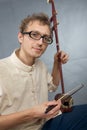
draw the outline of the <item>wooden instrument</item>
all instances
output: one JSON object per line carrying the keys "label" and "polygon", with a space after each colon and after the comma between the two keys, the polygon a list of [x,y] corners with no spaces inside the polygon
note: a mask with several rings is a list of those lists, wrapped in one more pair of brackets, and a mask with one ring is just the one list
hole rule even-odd
{"label": "wooden instrument", "polygon": [[[52,30],[54,32],[54,35],[55,35],[55,40],[56,40],[56,49],[57,49],[57,52],[60,50],[60,47],[59,47],[59,38],[58,38],[58,26],[57,25],[60,24],[57,22],[57,17],[56,16],[57,15],[56,9],[55,8],[54,0],[47,0],[48,3],[51,3],[52,6],[52,17],[50,18],[50,21],[52,23],[53,26],[52,26]],[[64,80],[63,81],[62,64],[61,64],[61,61],[59,59],[58,62],[59,62],[60,79],[61,78],[61,89],[62,89],[62,93],[61,94],[58,94],[55,96],[55,98],[58,97],[62,96],[65,93],[65,90],[64,90]],[[67,105],[72,101],[72,97],[70,97],[67,99],[67,103],[64,103],[63,106],[64,106],[64,104],[67,104]],[[70,111],[68,108],[67,111]],[[66,107],[66,106],[65,106]],[[64,107],[63,107],[64,108]],[[65,110],[65,109],[64,109]],[[63,111],[63,110],[62,111]]]}
{"label": "wooden instrument", "polygon": [[[61,99],[62,103],[61,111],[64,112],[68,112],[72,110],[73,100],[71,96],[72,96],[72,94],[76,93],[79,89],[83,87],[85,85],[80,85],[80,87],[76,88],[73,90],[67,93],[65,93],[64,87],[64,83],[62,69],[61,61],[59,60],[58,59],[59,64],[59,68],[61,81],[61,85],[62,93],[58,94],[55,96],[55,100]],[[56,18],[57,13],[55,7],[54,0],[47,0],[48,3],[51,3],[52,7],[52,17],[50,18],[50,22],[51,22],[53,26],[52,27],[52,31],[53,31],[55,35],[56,45],[57,53],[60,49],[59,45],[58,30],[58,25],[59,23],[57,21],[57,16]],[[55,107],[56,106],[49,106],[46,111],[46,113],[51,109]]]}

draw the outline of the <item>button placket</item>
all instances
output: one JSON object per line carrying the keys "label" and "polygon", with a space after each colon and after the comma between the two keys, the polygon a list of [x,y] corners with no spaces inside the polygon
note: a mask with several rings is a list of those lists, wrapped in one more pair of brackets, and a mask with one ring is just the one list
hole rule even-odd
{"label": "button placket", "polygon": [[31,85],[32,89],[32,91],[31,89],[32,93],[33,99],[36,104],[38,104],[37,96],[36,87],[34,83],[36,81],[34,81],[32,73],[34,72],[30,72],[29,74],[31,78],[32,86]]}

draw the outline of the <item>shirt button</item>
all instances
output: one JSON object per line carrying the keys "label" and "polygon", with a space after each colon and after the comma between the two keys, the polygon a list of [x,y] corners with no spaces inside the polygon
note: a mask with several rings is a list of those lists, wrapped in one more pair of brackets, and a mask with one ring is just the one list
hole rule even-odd
{"label": "shirt button", "polygon": [[32,93],[35,93],[34,89],[33,91],[32,89]]}

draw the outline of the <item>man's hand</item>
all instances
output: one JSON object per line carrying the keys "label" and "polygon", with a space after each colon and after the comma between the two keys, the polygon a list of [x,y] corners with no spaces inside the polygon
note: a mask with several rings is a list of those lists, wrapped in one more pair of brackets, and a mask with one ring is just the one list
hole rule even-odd
{"label": "man's hand", "polygon": [[69,61],[69,55],[63,51],[59,51],[55,54],[54,58],[54,62],[58,62],[59,61],[64,64],[67,63],[68,59]]}
{"label": "man's hand", "polygon": [[[54,101],[49,101],[40,105],[36,106],[37,107],[32,108],[34,115],[34,117],[40,119],[45,118],[46,119],[50,119],[54,117],[59,113],[61,105],[61,101],[59,99],[58,101],[52,100]],[[52,108],[54,109],[52,109],[47,112],[46,111],[48,108],[49,107],[52,106],[56,106]]]}

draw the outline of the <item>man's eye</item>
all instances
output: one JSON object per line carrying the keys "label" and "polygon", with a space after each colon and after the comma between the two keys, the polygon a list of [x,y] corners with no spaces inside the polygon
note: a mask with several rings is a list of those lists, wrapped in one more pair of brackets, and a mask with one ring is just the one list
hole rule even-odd
{"label": "man's eye", "polygon": [[45,39],[46,41],[50,41],[50,38],[46,36]]}
{"label": "man's eye", "polygon": [[31,34],[35,37],[39,37],[41,35],[38,33],[33,33]]}

